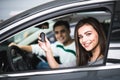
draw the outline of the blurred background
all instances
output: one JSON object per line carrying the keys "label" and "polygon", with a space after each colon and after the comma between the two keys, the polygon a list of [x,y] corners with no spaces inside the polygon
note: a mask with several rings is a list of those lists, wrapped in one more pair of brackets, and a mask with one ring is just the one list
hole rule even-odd
{"label": "blurred background", "polygon": [[55,1],[53,0],[0,0],[0,23],[5,20],[11,17],[24,11],[39,5],[44,4],[51,1]]}

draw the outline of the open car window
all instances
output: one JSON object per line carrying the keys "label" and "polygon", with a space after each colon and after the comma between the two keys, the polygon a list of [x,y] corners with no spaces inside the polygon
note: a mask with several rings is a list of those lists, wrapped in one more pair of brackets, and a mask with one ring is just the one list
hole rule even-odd
{"label": "open car window", "polygon": [[[40,35],[40,33],[44,32],[47,38],[50,43],[50,47],[53,46],[51,50],[53,52],[53,56],[55,60],[59,65],[57,65],[61,68],[53,68],[58,70],[65,69],[71,69],[85,67],[89,67],[89,65],[81,66],[79,64],[78,66],[76,61],[78,57],[76,52],[77,47],[75,46],[76,42],[75,33],[79,31],[75,30],[77,26],[76,26],[79,21],[83,19],[88,17],[92,17],[98,20],[102,26],[103,28],[103,32],[105,33],[106,43],[104,50],[101,64],[91,65],[90,66],[98,66],[105,65],[106,63],[107,53],[109,44],[109,37],[111,26],[110,28],[112,17],[112,9],[106,9],[112,7],[100,7],[98,5],[90,6],[90,7],[86,5],[82,2],[84,4],[81,4],[82,6],[73,6],[74,7],[65,6],[65,9],[60,8],[60,10],[56,10],[59,9],[59,8],[53,8],[53,12],[48,10],[50,9],[48,7],[52,5],[46,6],[47,7],[44,12],[44,9],[39,10],[39,7],[36,7],[35,10],[28,10],[28,12],[26,14],[25,12],[19,15],[18,17],[16,16],[2,24],[0,25],[3,25],[0,33],[5,35],[0,37],[1,42],[0,45],[0,73],[8,73],[34,71],[44,71],[53,70],[49,64],[51,63],[46,56],[45,52],[42,48],[41,50],[40,44],[40,42],[38,46],[38,38]],[[53,27],[57,21],[66,21],[69,23],[70,27],[70,31],[68,30],[65,29],[60,31],[54,30],[54,27]],[[71,39],[71,43],[73,40],[73,44],[70,44],[72,45],[67,47],[62,45],[64,44],[62,43],[67,38],[64,37],[69,37],[69,36],[65,35],[67,34],[70,34],[70,38],[67,40]],[[42,68],[38,69],[39,62],[45,62],[44,68]],[[89,44],[87,43],[82,44],[86,47],[89,47]],[[27,47],[22,49],[21,46],[29,46],[33,48],[31,48]],[[46,24],[47,22],[47,27],[43,27],[43,24]],[[67,52],[67,54],[63,54],[63,50],[65,52]],[[74,66],[69,66],[69,64],[74,64]],[[57,35],[58,33],[62,33],[62,35]],[[13,43],[15,44],[12,46],[9,45]],[[10,23],[6,25],[4,24],[8,22]],[[27,51],[24,50],[27,49],[31,49]],[[75,50],[70,50],[70,48],[74,49]],[[108,6],[113,4],[107,4]],[[58,44],[54,46],[53,47],[54,44]],[[66,34],[65,33],[65,30],[67,30],[66,31]],[[98,34],[101,35],[101,33]],[[92,54],[89,55],[92,56]],[[83,5],[84,7],[82,8]],[[98,7],[94,7],[97,6],[98,6]],[[100,26],[95,26],[98,27]],[[79,41],[80,43],[80,38]],[[68,57],[67,55],[68,53]],[[64,66],[63,64],[64,62]],[[49,65],[49,69],[48,67]]]}
{"label": "open car window", "polygon": [[[41,61],[40,57],[44,56],[43,60],[47,61],[45,57],[45,54],[38,57],[35,56],[37,55],[30,55],[32,56],[31,58],[29,54],[29,56],[24,54],[22,54],[27,52],[20,51],[18,50],[19,52],[13,52],[9,50],[6,49],[9,49],[4,47],[8,47],[9,43],[16,43],[18,45],[34,45],[38,44],[38,37],[41,32],[44,32],[46,35],[51,44],[54,44],[56,41],[55,34],[53,30],[53,26],[55,23],[56,22],[60,20],[64,20],[69,22],[70,26],[70,31],[71,29],[70,37],[71,35],[72,39],[74,39],[75,27],[78,21],[83,18],[88,17],[93,17],[97,19],[102,25],[105,33],[105,37],[107,38],[107,41],[109,41],[108,37],[110,28],[111,18],[111,14],[110,12],[106,10],[107,11],[103,10],[91,10],[87,11],[83,11],[75,12],[67,14],[61,15],[63,16],[58,16],[51,19],[49,19],[43,22],[38,23],[34,25],[33,25],[26,29],[17,33],[9,39],[2,43],[1,46],[2,47],[0,51],[0,53],[4,52],[6,55],[5,54],[6,62],[4,62],[4,66],[2,65],[1,64],[1,69],[4,68],[2,71],[5,72],[9,72],[10,70],[10,72],[15,70],[19,71],[32,70],[37,70],[35,66],[40,62],[38,61]],[[43,29],[39,28],[40,25],[44,23],[47,22],[49,26],[47,29]],[[23,56],[25,57],[27,56],[26,61],[26,62],[30,64],[26,65],[25,60],[23,63],[24,58],[22,58]],[[61,58],[57,55],[58,58],[55,59],[61,64],[60,59]],[[104,58],[106,58],[107,53],[108,52],[104,53],[105,57]],[[104,61],[107,59],[104,59],[104,60],[102,65],[106,63]],[[18,54],[17,53],[21,52],[22,53]],[[33,54],[32,51],[31,53]],[[5,60],[4,58],[3,61]],[[76,67],[78,67],[77,65]],[[8,52],[9,51],[11,52]],[[11,65],[8,65],[9,64]],[[26,67],[27,66],[29,67]]]}

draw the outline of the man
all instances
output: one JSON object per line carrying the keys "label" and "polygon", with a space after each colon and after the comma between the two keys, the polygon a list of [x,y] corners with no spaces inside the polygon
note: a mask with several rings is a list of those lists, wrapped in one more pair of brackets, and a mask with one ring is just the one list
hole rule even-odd
{"label": "man", "polygon": [[[46,56],[48,64],[44,62],[40,62],[37,66],[38,69],[46,67],[44,68],[59,68],[68,67],[72,67],[76,66],[76,57],[75,44],[74,40],[71,38],[70,33],[70,27],[68,22],[66,21],[64,21],[60,20],[62,21],[58,21],[54,24],[53,28],[53,32],[54,30],[55,36],[57,41],[54,43],[48,46],[45,45],[47,41],[49,45],[49,42],[46,37],[45,41],[46,39],[46,42],[42,42],[42,44],[40,40],[38,41],[39,45],[38,44],[29,46],[19,46],[20,48],[29,52],[30,52],[34,53],[38,55],[42,55]],[[59,56],[61,64],[58,63],[54,58],[54,56]],[[48,51],[49,50],[50,51],[48,55],[46,53],[45,48],[42,47],[46,47]],[[49,47],[51,48],[48,48]]]}

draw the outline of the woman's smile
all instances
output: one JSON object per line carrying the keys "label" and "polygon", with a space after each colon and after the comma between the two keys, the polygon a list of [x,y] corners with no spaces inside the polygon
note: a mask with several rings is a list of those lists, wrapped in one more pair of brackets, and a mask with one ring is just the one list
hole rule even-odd
{"label": "woman's smile", "polygon": [[78,29],[79,41],[81,45],[86,49],[84,50],[90,51],[94,49],[94,48],[98,43],[98,35],[96,31],[95,31],[91,25],[87,24],[84,25],[80,28]]}

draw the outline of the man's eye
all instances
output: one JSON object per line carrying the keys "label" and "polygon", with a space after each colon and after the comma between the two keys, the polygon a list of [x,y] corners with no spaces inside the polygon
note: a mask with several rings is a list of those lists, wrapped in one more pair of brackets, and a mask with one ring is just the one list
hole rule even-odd
{"label": "man's eye", "polygon": [[64,30],[60,31],[63,33],[66,31]]}
{"label": "man's eye", "polygon": [[58,32],[55,32],[55,34],[58,34]]}

